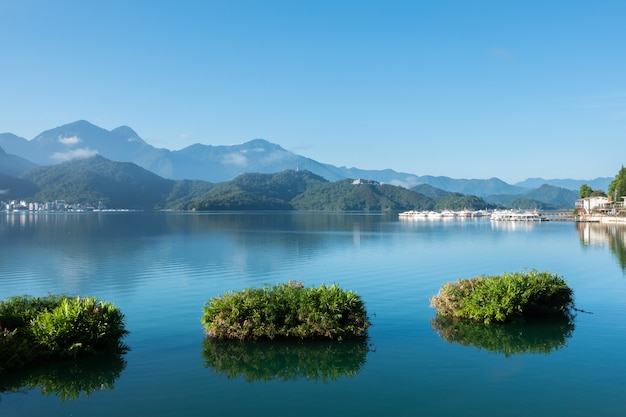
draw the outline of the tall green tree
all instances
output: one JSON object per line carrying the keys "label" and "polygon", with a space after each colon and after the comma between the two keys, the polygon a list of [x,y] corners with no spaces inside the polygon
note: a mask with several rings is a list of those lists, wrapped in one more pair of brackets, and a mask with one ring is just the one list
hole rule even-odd
{"label": "tall green tree", "polygon": [[599,196],[603,197],[607,197],[607,193],[601,190],[593,190],[593,191],[590,196],[591,197],[599,197]]}
{"label": "tall green tree", "polygon": [[608,190],[608,194],[613,197],[618,201],[622,196],[626,196],[626,169],[623,165],[613,181],[609,185]]}
{"label": "tall green tree", "polygon": [[579,191],[579,198],[585,198],[590,197],[592,192],[593,192],[592,188],[586,184],[582,184]]}

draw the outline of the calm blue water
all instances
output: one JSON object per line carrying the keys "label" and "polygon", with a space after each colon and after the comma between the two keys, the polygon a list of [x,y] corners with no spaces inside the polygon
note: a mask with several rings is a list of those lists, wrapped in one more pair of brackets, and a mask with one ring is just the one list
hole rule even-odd
{"label": "calm blue water", "polygon": [[[207,415],[340,416],[618,416],[626,411],[626,282],[625,228],[563,222],[494,225],[488,220],[401,222],[394,216],[351,214],[272,213],[156,214],[134,213],[23,215],[0,213],[0,298],[22,294],[37,296],[52,293],[91,295],[115,303],[125,314],[129,336],[125,341],[132,349],[124,358],[127,363],[113,384],[62,402],[58,394],[43,395],[41,387],[0,394],[0,416],[203,416]],[[289,281],[302,280],[306,286],[335,283],[362,295],[373,323],[368,340],[357,346],[216,346],[217,362],[209,361],[200,319],[205,301],[226,291]],[[519,271],[525,269],[547,270],[563,276],[575,292],[577,306],[594,314],[579,313],[567,331],[552,326],[546,336],[528,342],[529,352],[506,355],[483,340],[469,338],[465,344],[448,341],[433,329],[429,299],[446,282],[477,275]],[[518,334],[498,335],[490,339],[501,342]],[[326,379],[311,376],[311,368],[320,375],[335,375]],[[534,353],[542,343],[550,353]]]}

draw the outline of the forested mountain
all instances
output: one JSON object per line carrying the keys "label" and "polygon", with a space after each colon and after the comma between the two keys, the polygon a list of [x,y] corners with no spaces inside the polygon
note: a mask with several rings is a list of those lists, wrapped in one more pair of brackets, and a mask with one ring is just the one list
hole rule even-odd
{"label": "forested mountain", "polygon": [[379,183],[375,181],[343,180],[331,182],[310,172],[288,170],[277,174],[244,174],[231,181],[218,184],[207,193],[190,204],[188,208],[197,210],[282,209],[333,211],[361,211],[370,212],[444,209],[481,209],[494,208],[478,197],[447,193],[441,197],[432,198],[402,187]]}
{"label": "forested mountain", "polygon": [[421,194],[416,193],[405,188],[391,185],[365,182],[355,183],[351,180],[343,180],[330,183],[317,183],[292,200],[294,208],[301,210],[359,211],[402,211],[415,209],[420,210],[430,210],[434,205],[433,200]]}
{"label": "forested mountain", "polygon": [[435,202],[434,211],[452,210],[454,211],[465,210],[491,210],[499,207],[497,205],[488,203],[479,197],[466,195],[458,193],[451,193],[444,196],[435,198]]}
{"label": "forested mountain", "polygon": [[427,184],[421,184],[410,188],[411,190],[429,197],[432,198],[444,197],[452,193],[452,192],[437,188]]}
{"label": "forested mountain", "polygon": [[349,179],[331,182],[307,170],[287,170],[273,174],[243,174],[230,181],[215,184],[196,180],[171,180],[163,178],[132,163],[111,161],[100,156],[77,159],[56,165],[35,167],[18,177],[0,175],[0,189],[4,200],[16,199],[41,202],[64,200],[70,203],[91,204],[95,206],[100,203],[107,207],[149,210],[156,209],[211,210],[316,210],[339,211],[377,211],[491,209],[500,206],[519,208],[537,208],[546,209],[571,207],[577,195],[570,191],[545,185],[539,189],[524,194],[522,199],[516,195],[488,202],[479,197],[444,191],[428,185],[416,186],[413,190],[369,180],[356,180]]}
{"label": "forested mountain", "polygon": [[578,192],[545,184],[535,190],[531,190],[521,195],[496,195],[485,197],[485,200],[490,203],[517,209],[533,209],[548,210],[569,209],[574,207],[575,202],[578,197]]}
{"label": "forested mountain", "polygon": [[18,156],[6,153],[3,148],[0,147],[0,175],[18,176],[24,172],[36,166],[37,165],[25,159]]}
{"label": "forested mountain", "polygon": [[447,191],[482,197],[495,194],[521,194],[528,191],[528,189],[511,185],[497,178],[483,179],[455,179],[443,176],[433,177],[435,176],[418,176],[419,184],[427,184],[433,187]]}
{"label": "forested mountain", "polygon": [[107,207],[150,210],[155,209],[233,210],[293,210],[376,211],[489,209],[498,205],[506,207],[551,209],[571,207],[577,195],[573,192],[545,185],[539,189],[522,195],[497,196],[486,201],[478,197],[444,191],[431,186],[422,184],[411,190],[402,187],[379,183],[375,181],[361,181],[356,184],[351,179],[331,182],[309,171],[288,170],[274,174],[243,174],[230,181],[215,184],[196,180],[167,180],[134,164],[114,162],[99,156],[78,159],[52,166],[42,166],[31,169],[18,178],[7,175],[0,175],[0,187],[2,199],[23,199],[42,202],[60,200],[76,203],[102,204]]}
{"label": "forested mountain", "polygon": [[89,158],[77,159],[57,165],[37,167],[23,174],[19,179],[29,186],[35,192],[29,195],[22,195],[18,197],[40,202],[59,200],[75,203],[103,204],[108,207],[134,209],[150,209],[171,207],[205,192],[214,185],[206,182],[180,181],[167,180],[131,163],[121,163],[108,160],[100,156],[96,156]]}
{"label": "forested mountain", "polygon": [[527,189],[535,189],[539,188],[543,185],[549,185],[567,190],[578,191],[581,185],[586,184],[594,190],[601,190],[606,192],[613,178],[609,177],[594,178],[596,179],[586,180],[564,179],[552,179],[548,180],[541,178],[529,178],[521,182],[516,183],[515,186],[521,187]]}
{"label": "forested mountain", "polygon": [[368,182],[356,183],[352,180],[345,180],[330,182],[308,171],[295,171],[290,170],[275,174],[244,174],[231,181],[217,185],[205,195],[190,204],[190,208],[198,210],[249,209],[284,209],[340,211],[395,211],[415,209],[428,209],[434,206],[432,199],[401,187]]}
{"label": "forested mountain", "polygon": [[38,186],[30,181],[8,175],[0,174],[0,200],[19,200],[31,198],[38,192],[39,188]]}
{"label": "forested mountain", "polygon": [[298,171],[288,170],[275,174],[243,174],[230,181],[218,184],[205,194],[188,205],[188,209],[201,210],[290,210],[294,208],[291,203],[292,199],[306,191],[308,187],[318,183],[327,183],[327,180],[308,171]]}

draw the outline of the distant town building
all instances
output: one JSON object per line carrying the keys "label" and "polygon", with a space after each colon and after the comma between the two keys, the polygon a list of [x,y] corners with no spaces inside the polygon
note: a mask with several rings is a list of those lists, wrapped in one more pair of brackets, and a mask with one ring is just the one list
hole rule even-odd
{"label": "distant town building", "polygon": [[377,181],[372,180],[355,179],[352,183],[353,185],[366,184],[374,185],[378,185],[381,184]]}

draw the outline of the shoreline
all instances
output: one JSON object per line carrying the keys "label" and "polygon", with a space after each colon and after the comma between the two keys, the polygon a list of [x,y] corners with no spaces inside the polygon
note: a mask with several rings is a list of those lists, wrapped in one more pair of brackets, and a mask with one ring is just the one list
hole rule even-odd
{"label": "shoreline", "polygon": [[597,223],[622,223],[626,224],[626,217],[606,215],[581,215],[576,217],[576,222]]}

